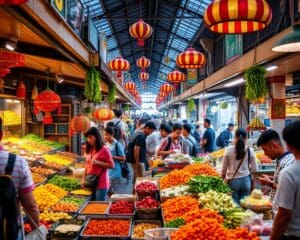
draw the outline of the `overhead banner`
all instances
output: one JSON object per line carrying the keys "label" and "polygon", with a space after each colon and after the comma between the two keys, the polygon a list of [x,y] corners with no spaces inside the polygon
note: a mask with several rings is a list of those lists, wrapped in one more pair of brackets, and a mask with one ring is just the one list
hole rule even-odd
{"label": "overhead banner", "polygon": [[105,33],[101,32],[100,34],[99,41],[100,45],[99,47],[100,53],[100,57],[105,64],[107,63],[107,42],[106,38]]}
{"label": "overhead banner", "polygon": [[66,10],[66,1],[64,0],[51,0],[50,3],[50,4],[56,11],[57,12],[64,18],[65,18]]}
{"label": "overhead banner", "polygon": [[243,38],[242,34],[228,34],[226,35],[225,36],[225,55],[226,61],[225,59],[226,64],[230,63],[231,62],[243,54]]}
{"label": "overhead banner", "polygon": [[196,69],[188,69],[187,72],[187,84],[188,86],[192,86],[196,84],[198,81],[198,70]]}

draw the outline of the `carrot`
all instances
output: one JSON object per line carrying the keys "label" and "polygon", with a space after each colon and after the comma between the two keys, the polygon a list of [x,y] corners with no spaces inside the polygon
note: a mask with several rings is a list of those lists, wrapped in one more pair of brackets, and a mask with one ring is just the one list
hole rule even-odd
{"label": "carrot", "polygon": [[125,237],[129,235],[130,225],[130,220],[124,219],[91,219],[88,224],[84,232],[84,235],[101,236],[120,236]]}
{"label": "carrot", "polygon": [[215,219],[217,223],[223,224],[224,219],[223,218],[223,217],[216,212],[212,210],[206,209],[197,209],[188,212],[181,217],[185,220],[186,225],[187,224],[197,219],[201,219],[206,218],[204,219],[210,218]]}
{"label": "carrot", "polygon": [[194,176],[200,175],[213,176],[219,176],[218,172],[208,163],[193,163],[195,164],[191,164],[183,168],[182,171],[186,172],[193,175]]}
{"label": "carrot", "polygon": [[83,209],[82,213],[85,214],[105,214],[108,207],[108,204],[106,203],[91,203],[91,202]]}

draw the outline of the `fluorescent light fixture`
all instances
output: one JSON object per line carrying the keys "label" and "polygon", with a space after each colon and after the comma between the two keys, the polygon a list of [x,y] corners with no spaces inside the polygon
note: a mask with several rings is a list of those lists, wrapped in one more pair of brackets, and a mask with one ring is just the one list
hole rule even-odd
{"label": "fluorescent light fixture", "polygon": [[13,36],[11,36],[5,41],[5,45],[4,45],[6,49],[10,51],[14,51],[16,47],[17,43],[17,38]]}
{"label": "fluorescent light fixture", "polygon": [[225,87],[230,87],[235,86],[241,84],[245,82],[245,79],[244,78],[240,78],[235,80],[234,80],[228,83],[224,84]]}
{"label": "fluorescent light fixture", "polygon": [[293,30],[277,42],[275,46],[272,49],[272,51],[279,52],[299,52],[300,50],[300,24],[296,24],[293,26]]}
{"label": "fluorescent light fixture", "polygon": [[278,68],[278,66],[276,65],[271,65],[267,67],[266,68],[267,71],[272,71]]}

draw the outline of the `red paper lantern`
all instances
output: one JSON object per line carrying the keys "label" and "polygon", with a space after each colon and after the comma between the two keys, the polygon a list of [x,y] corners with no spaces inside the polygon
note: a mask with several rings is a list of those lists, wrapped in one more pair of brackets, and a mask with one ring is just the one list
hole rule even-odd
{"label": "red paper lantern", "polygon": [[161,85],[160,89],[160,93],[161,92],[169,93],[173,91],[174,87],[171,85],[166,83],[166,84]]}
{"label": "red paper lantern", "polygon": [[149,78],[149,73],[145,72],[140,72],[142,73],[138,73],[140,74],[138,75],[140,80],[143,81],[147,81]]}
{"label": "red paper lantern", "polygon": [[110,120],[112,116],[110,110],[106,108],[102,107],[103,108],[97,109],[92,113],[92,115],[96,121],[105,121]]}
{"label": "red paper lantern", "polygon": [[126,89],[130,92],[136,89],[136,86],[134,82],[130,81],[128,82],[126,82],[124,86],[125,88]]}
{"label": "red paper lantern", "polygon": [[177,70],[175,70],[173,71],[169,73],[168,72],[167,79],[170,83],[175,84],[175,85],[185,81],[186,79],[186,78],[185,74]]}
{"label": "red paper lantern", "polygon": [[72,118],[70,122],[70,134],[73,135],[74,133],[78,133],[85,132],[90,128],[91,124],[89,119],[85,116],[81,115],[77,115]]}
{"label": "red paper lantern", "polygon": [[0,0],[0,5],[18,5],[23,4],[28,2],[28,0]]}
{"label": "red paper lantern", "polygon": [[16,97],[19,99],[24,100],[26,97],[26,88],[24,83],[21,79],[18,84],[18,86],[16,92]]}
{"label": "red paper lantern", "polygon": [[57,109],[58,109],[58,113],[60,114],[61,110],[61,100],[59,95],[58,95],[53,91],[49,89],[46,89],[40,93],[34,101],[34,112],[37,114],[39,110],[43,112],[45,112],[43,123],[46,124],[51,124],[53,121],[52,117],[51,112]]}
{"label": "red paper lantern", "polygon": [[192,69],[201,68],[206,62],[206,60],[204,54],[192,48],[190,48],[185,51],[179,54],[176,59],[176,64],[181,68],[188,69]]}
{"label": "red paper lantern", "polygon": [[151,62],[150,59],[149,59],[144,56],[140,57],[140,58],[136,60],[136,64],[139,68],[143,69],[141,70],[143,71],[150,66]]}
{"label": "red paper lantern", "polygon": [[236,34],[241,33],[251,32],[260,30],[268,26],[271,21],[272,17],[272,10],[270,6],[266,0],[216,0],[207,6],[204,16],[204,20],[209,29],[214,32],[223,33],[232,33]]}
{"label": "red paper lantern", "polygon": [[122,71],[128,71],[130,69],[130,65],[129,62],[121,57],[118,57],[114,59],[109,62],[108,67],[113,71],[117,71],[117,76],[119,79],[122,75]]}
{"label": "red paper lantern", "polygon": [[21,67],[25,65],[25,57],[21,54],[18,53],[5,50],[0,50],[0,76],[3,77],[7,75],[11,71],[8,69],[15,67]]}
{"label": "red paper lantern", "polygon": [[137,44],[139,45],[137,46],[143,47],[144,45],[144,40],[150,37],[153,31],[151,26],[145,22],[144,23],[143,19],[139,19],[138,22],[135,23],[130,26],[129,31],[130,35],[138,40]]}
{"label": "red paper lantern", "polygon": [[159,97],[164,98],[166,98],[168,95],[168,93],[163,92],[159,92]]}

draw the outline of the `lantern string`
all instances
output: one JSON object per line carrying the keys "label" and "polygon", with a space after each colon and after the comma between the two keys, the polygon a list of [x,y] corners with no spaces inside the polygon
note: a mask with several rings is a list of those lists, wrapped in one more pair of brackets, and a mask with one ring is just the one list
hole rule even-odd
{"label": "lantern string", "polygon": [[141,19],[142,17],[142,11],[141,0],[139,0],[139,13]]}
{"label": "lantern string", "polygon": [[254,66],[257,62],[257,48],[259,44],[260,40],[259,35],[259,31],[257,31],[256,40],[254,48],[254,53],[253,64]]}

